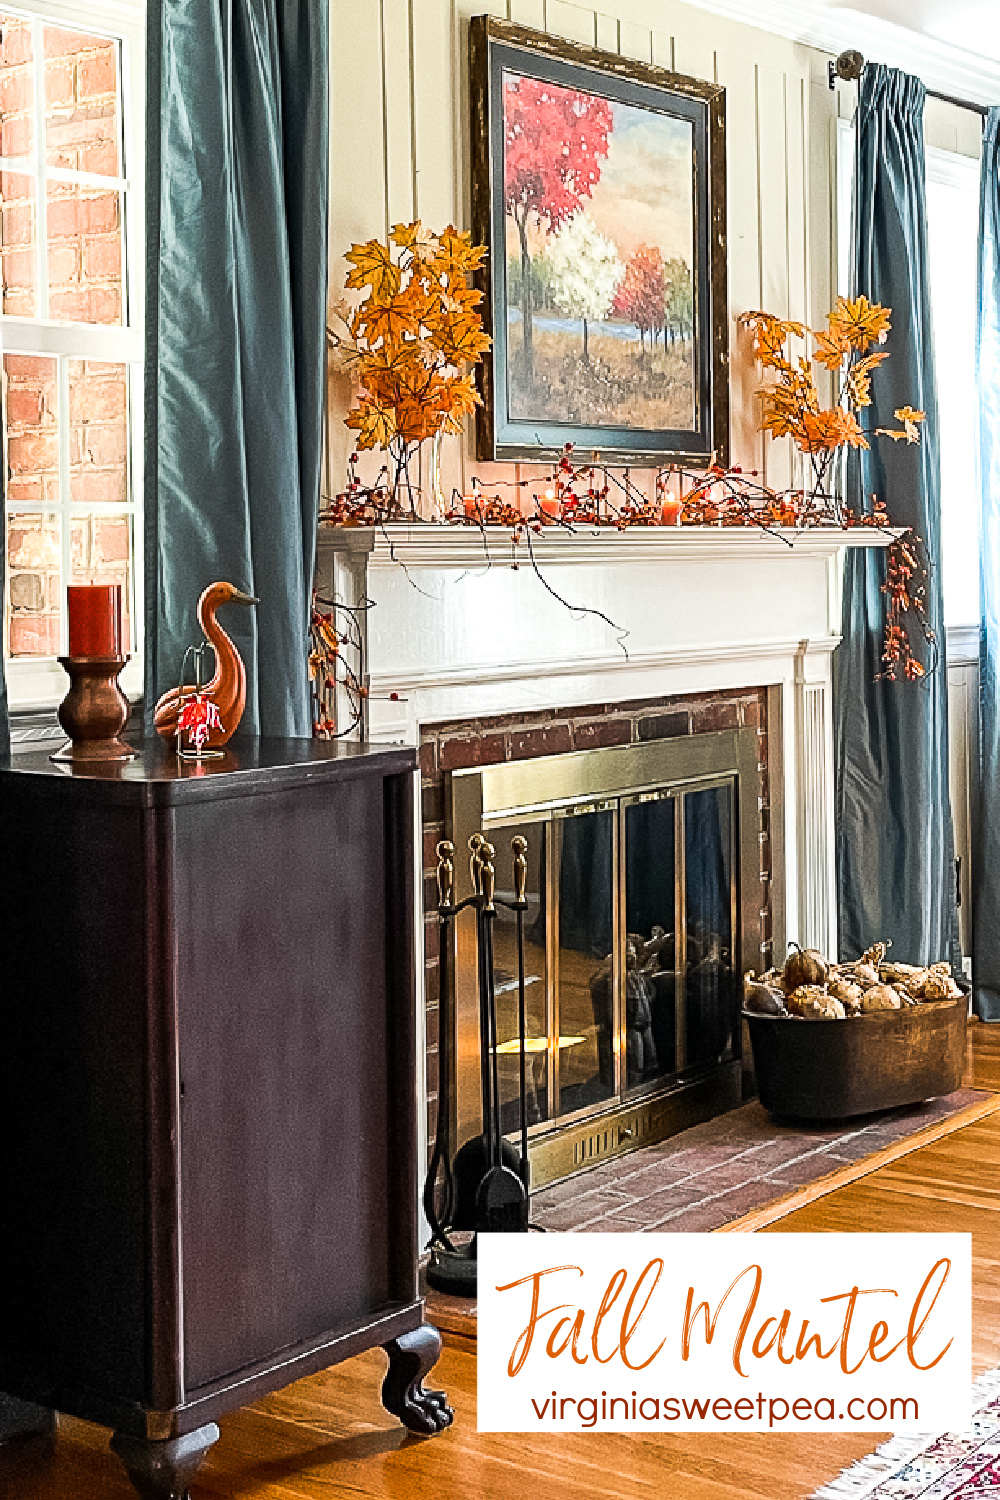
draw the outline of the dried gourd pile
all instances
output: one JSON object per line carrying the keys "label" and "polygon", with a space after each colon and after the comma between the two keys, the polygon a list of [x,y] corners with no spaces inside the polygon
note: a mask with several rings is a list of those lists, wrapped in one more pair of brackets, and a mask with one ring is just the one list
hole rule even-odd
{"label": "dried gourd pile", "polygon": [[793,949],[782,970],[773,969],[758,978],[752,970],[744,978],[744,1007],[754,1013],[814,1020],[838,1020],[878,1011],[895,1010],[920,1003],[958,998],[963,993],[953,977],[950,965],[946,961],[923,967],[886,961],[886,944],[879,943],[870,948],[855,963],[829,964],[817,950]]}

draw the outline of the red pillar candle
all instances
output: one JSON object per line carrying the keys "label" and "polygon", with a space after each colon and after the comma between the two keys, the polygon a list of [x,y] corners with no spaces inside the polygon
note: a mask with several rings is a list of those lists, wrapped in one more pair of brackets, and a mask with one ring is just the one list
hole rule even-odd
{"label": "red pillar candle", "polygon": [[562,511],[562,502],[552,489],[547,489],[538,504],[539,512],[546,522],[554,522],[561,519]]}
{"label": "red pillar candle", "polygon": [[668,494],[663,501],[661,509],[661,524],[666,525],[676,525],[680,524],[682,508],[682,502],[680,498]]}
{"label": "red pillar candle", "polygon": [[121,584],[102,584],[98,585],[72,586],[68,587],[68,653],[70,657],[97,658],[109,658],[121,655],[122,627]]}

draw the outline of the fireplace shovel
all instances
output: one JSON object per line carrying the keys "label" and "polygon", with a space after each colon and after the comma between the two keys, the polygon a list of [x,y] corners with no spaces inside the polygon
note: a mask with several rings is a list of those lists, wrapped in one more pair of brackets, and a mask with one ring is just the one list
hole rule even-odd
{"label": "fireplace shovel", "polygon": [[453,1019],[451,973],[451,923],[461,907],[455,905],[454,876],[454,844],[443,839],[437,846],[438,915],[440,932],[439,1067],[438,1107],[434,1147],[424,1185],[423,1202],[426,1217],[431,1229],[431,1254],[426,1273],[428,1284],[434,1289],[454,1296],[475,1297],[477,1286],[477,1264],[475,1239],[464,1245],[455,1245],[447,1232],[454,1224],[459,1196],[451,1159],[450,1120],[454,1024]]}

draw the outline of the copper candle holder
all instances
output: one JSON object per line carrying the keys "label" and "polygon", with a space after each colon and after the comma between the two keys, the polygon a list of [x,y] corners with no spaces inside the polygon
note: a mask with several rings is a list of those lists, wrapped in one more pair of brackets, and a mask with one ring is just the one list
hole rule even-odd
{"label": "copper candle holder", "polygon": [[70,689],[58,710],[59,722],[70,738],[68,744],[50,757],[54,761],[75,764],[89,762],[120,762],[134,759],[137,753],[119,738],[128,718],[129,705],[116,680],[130,657],[120,655],[97,657],[66,656],[57,658],[71,679]]}

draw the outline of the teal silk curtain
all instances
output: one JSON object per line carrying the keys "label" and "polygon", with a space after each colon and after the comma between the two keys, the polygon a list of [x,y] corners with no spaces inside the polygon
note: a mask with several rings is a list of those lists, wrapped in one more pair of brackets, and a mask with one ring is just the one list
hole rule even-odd
{"label": "teal silk curtain", "polygon": [[940,569],[940,489],[935,382],[928,284],[922,118],[925,91],[919,80],[895,70],[868,64],[861,78],[857,116],[854,200],[854,293],[893,308],[888,360],[875,371],[865,428],[897,427],[892,412],[906,403],[927,413],[919,446],[879,439],[848,468],[848,504],[868,511],[873,494],[885,501],[892,526],[913,528],[924,538],[932,564],[926,616],[941,649],[938,670],[924,682],[880,681],[884,604],[885,552],[849,549],[845,568],[842,642],[835,655],[836,806],[840,956],[851,959],[876,940],[891,940],[896,959],[917,963],[957,958],[954,857],[948,779],[947,693]]}
{"label": "teal silk curtain", "polygon": [[992,109],[987,118],[983,140],[980,213],[979,278],[979,314],[977,334],[977,376],[981,501],[980,776],[981,812],[976,853],[973,953],[974,1005],[982,1020],[1000,1021],[1000,819],[997,814],[1000,785],[1000,704],[998,700],[998,661],[1000,657],[1000,110]]}
{"label": "teal silk curtain", "polygon": [[185,646],[199,641],[195,602],[208,583],[222,578],[261,599],[256,609],[231,604],[221,618],[247,664],[248,696],[242,730],[269,735],[310,735],[307,645],[320,475],[325,348],[328,178],[328,56],[326,0],[164,0],[150,7],[147,255],[146,502],[146,725],[158,696],[177,683]]}

